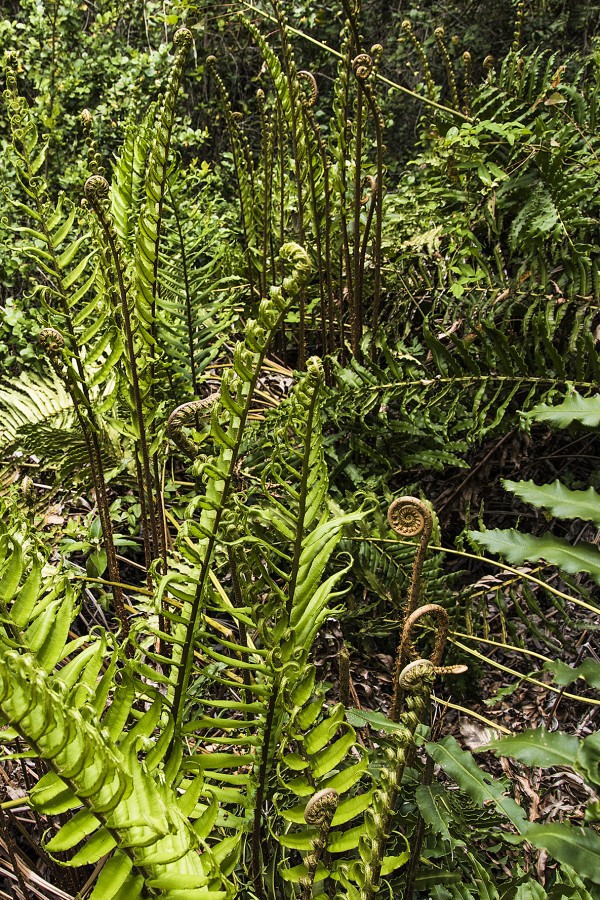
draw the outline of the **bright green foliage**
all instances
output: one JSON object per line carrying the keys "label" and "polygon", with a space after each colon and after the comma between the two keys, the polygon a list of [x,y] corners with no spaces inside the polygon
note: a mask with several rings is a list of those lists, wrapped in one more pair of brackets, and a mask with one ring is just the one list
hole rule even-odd
{"label": "bright green foliage", "polygon": [[[409,468],[465,467],[464,452],[515,423],[519,408],[532,420],[598,424],[596,389],[600,370],[593,328],[598,287],[597,89],[584,71],[565,74],[556,57],[521,52],[518,41],[497,70],[476,85],[466,59],[459,70],[452,45],[438,28],[433,37],[441,65],[418,43],[418,10],[402,28],[424,69],[420,156],[395,188],[386,172],[396,161],[383,144],[391,108],[378,69],[394,58],[377,44],[367,54],[359,4],[344,2],[332,98],[317,98],[320,84],[303,66],[287,3],[245,9],[227,26],[251,42],[262,62],[256,112],[238,89],[220,76],[228,62],[208,60],[205,85],[202,27],[222,15],[203,4],[167,13],[150,3],[160,26],[190,23],[176,33],[173,58],[166,47],[129,62],[121,83],[132,111],[109,181],[95,140],[102,127],[82,113],[83,139],[88,152],[83,207],[79,190],[58,194],[53,184],[83,184],[83,162],[57,176],[60,104],[65,100],[56,47],[64,47],[69,2],[53,6],[52,84],[47,96],[28,101],[17,56],[7,57],[9,216],[52,376],[27,373],[1,389],[2,447],[40,457],[63,481],[89,471],[95,506],[80,536],[74,515],[62,537],[47,527],[47,543],[74,560],[50,567],[19,518],[33,485],[28,477],[6,518],[13,523],[0,537],[0,708],[16,753],[42,759],[49,770],[29,792],[29,802],[41,817],[64,817],[44,848],[64,865],[104,865],[94,886],[92,900],[124,900],[144,896],[170,900],[234,897],[371,900],[380,892],[461,898],[543,900],[547,892],[517,867],[510,883],[488,866],[487,847],[505,845],[504,824],[563,863],[551,895],[590,899],[583,883],[568,867],[596,880],[597,834],[592,829],[529,822],[502,782],[491,779],[452,738],[427,744],[427,777],[415,746],[427,732],[427,710],[434,674],[428,659],[412,671],[390,713],[344,709],[350,691],[348,652],[338,698],[319,682],[310,655],[329,618],[342,616],[349,595],[357,641],[399,629],[415,546],[398,543],[381,507]],[[543,559],[600,581],[597,547],[491,529],[478,541],[515,562]],[[568,764],[598,785],[597,741],[540,732],[497,747],[537,766]],[[231,152],[218,168],[192,158],[180,104],[216,109],[215,86]],[[506,481],[507,489],[554,516],[600,523],[596,492]],[[106,571],[118,633],[99,625],[89,630],[77,616],[82,596]],[[428,554],[420,598],[454,603],[440,559]],[[164,93],[143,115],[132,83],[171,66]],[[547,664],[561,686],[580,678],[597,688],[598,672],[588,659],[576,668]],[[335,791],[335,810],[327,823],[312,818],[314,800]],[[432,760],[457,782],[459,792],[430,779]],[[315,22],[320,14],[301,1],[293,21]],[[112,534],[126,509],[134,540]],[[144,571],[146,586],[123,584],[121,572]],[[298,366],[299,377],[267,359],[270,353]],[[121,570],[116,550],[125,544],[134,566]],[[113,22],[111,10],[93,13],[94,28]],[[95,549],[85,577],[75,554]],[[566,383],[580,391],[549,406]],[[184,77],[194,38],[194,74]],[[598,822],[598,804],[586,809],[589,823]],[[375,622],[369,614],[376,604],[384,612]]]}
{"label": "bright green foliage", "polygon": [[[514,530],[491,529],[482,533],[472,531],[468,534],[475,543],[503,556],[514,565],[543,560],[570,574],[587,573],[596,583],[600,583],[600,554],[595,544],[578,543],[574,545],[551,534],[538,537]],[[558,732],[549,734],[543,728],[492,741],[488,746],[497,750],[499,754],[511,756],[529,765],[543,767],[558,765],[572,767],[596,788],[599,783],[600,746],[596,732],[584,740]],[[600,839],[595,829],[577,828],[565,823],[548,823],[526,822],[519,830],[519,839],[526,840],[537,848],[545,850],[595,883],[600,883]],[[586,491],[571,491],[558,481],[550,485],[537,486],[531,482],[506,482],[505,487],[524,501],[547,510],[557,518],[579,518],[593,522],[597,526],[600,521],[598,495],[591,487]],[[529,414],[529,419],[545,421],[564,427],[575,421],[587,424],[596,424],[593,412],[595,397],[585,400],[578,395],[568,397],[557,407],[539,406]],[[587,659],[575,670],[559,662],[547,666],[556,671],[559,682],[566,686],[581,676],[597,684],[597,665],[594,659]],[[596,822],[598,818],[597,803],[591,803],[586,810],[586,821]],[[461,785],[460,773],[453,771],[454,776]],[[440,745],[433,748],[434,759]]]}
{"label": "bright green foliage", "polygon": [[[595,789],[600,785],[600,742],[596,733],[583,740],[560,732],[548,733],[542,729],[524,731],[518,735],[501,738],[489,743],[484,749],[494,749],[498,755],[510,756],[528,765],[540,767],[560,766],[572,768],[577,772]],[[521,832],[523,838],[536,847],[548,850],[552,855],[595,883],[600,885],[600,839],[596,831],[588,827],[576,828],[564,823],[526,823]],[[586,809],[586,822],[598,821],[598,802],[591,802]]]}
{"label": "bright green foliage", "polygon": [[591,427],[597,427],[600,423],[600,399],[597,394],[589,397],[582,397],[576,391],[566,397],[559,403],[555,405],[540,404],[530,411],[529,418],[536,421],[545,422],[558,428],[564,428],[575,422]]}
{"label": "bright green foliage", "polygon": [[434,744],[426,744],[427,752],[444,771],[454,779],[461,789],[479,805],[493,803],[497,810],[504,816],[520,831],[525,819],[523,810],[509,797],[505,797],[506,785],[493,779],[479,768],[470,753],[461,749],[453,737],[449,736]]}
{"label": "bright green foliage", "polygon": [[[514,842],[525,840],[541,849],[545,849],[556,858],[595,883],[600,883],[598,860],[600,856],[600,839],[594,829],[572,827],[565,823],[538,824],[527,821],[522,810],[511,799],[504,796],[504,786],[483,773],[470,753],[461,750],[453,738],[447,737],[438,743],[425,745],[431,756],[477,804],[490,803],[517,828],[518,835],[509,835],[507,839]],[[521,734],[497,739],[482,749],[496,749],[499,755],[509,755],[531,766],[570,766],[583,773],[593,786],[598,784],[599,749],[597,735],[593,735],[584,741],[561,733],[549,734],[540,729],[526,731]],[[593,814],[595,807],[593,803],[588,810]]]}
{"label": "bright green foliage", "polygon": [[[600,554],[596,545],[583,542],[573,545],[563,538],[549,534],[540,537],[520,532],[514,529],[491,529],[484,532],[469,531],[469,536],[475,543],[504,556],[511,564],[518,565],[524,562],[544,560],[570,574],[588,573],[595,582],[600,584]],[[515,482],[505,481],[504,486],[523,500],[548,511],[557,518],[579,518],[590,521],[597,525],[600,523],[600,508],[596,491],[591,487],[586,491],[571,491],[558,481],[550,485],[537,486],[531,482]],[[579,421],[588,424],[595,421],[586,410],[596,399],[592,397],[585,401],[577,395],[573,398],[568,398],[556,407],[540,405],[529,413],[529,420],[549,421],[562,427],[574,421]]]}
{"label": "bright green foliage", "polygon": [[[42,758],[49,762],[53,771],[72,792],[73,801],[84,800],[85,806],[45,846],[49,852],[69,850],[85,838],[85,846],[71,859],[74,865],[93,863],[117,846],[127,850],[128,857],[119,857],[118,877],[113,873],[112,890],[126,885],[132,896],[141,896],[142,880],[129,872],[133,866],[143,874],[146,885],[166,900],[177,900],[227,897],[226,891],[219,893],[220,881],[217,870],[208,852],[198,855],[200,839],[178,805],[176,794],[138,761],[136,741],[129,739],[120,747],[106,737],[92,707],[71,708],[65,695],[54,688],[37,668],[31,656],[5,651],[2,656],[0,675],[0,707],[3,715]],[[45,785],[40,782],[36,791],[43,794],[46,813],[56,811],[43,792]],[[47,778],[46,784],[56,785],[55,780]],[[98,896],[106,896],[101,884]],[[64,789],[59,798],[64,805]],[[114,709],[111,718],[119,714]]]}
{"label": "bright green foliage", "polygon": [[600,495],[591,487],[584,491],[569,490],[557,480],[551,484],[539,486],[530,481],[513,482],[506,480],[503,486],[522,500],[539,508],[545,508],[554,516],[558,518],[579,518],[593,522],[596,526],[600,527]]}
{"label": "bright green foliage", "polygon": [[468,532],[471,539],[491,552],[503,555],[512,565],[519,565],[527,561],[536,562],[543,559],[571,574],[586,572],[598,583],[600,583],[600,554],[596,545],[583,543],[574,546],[564,539],[553,535],[538,537],[520,532],[514,529],[491,529],[484,532]]}

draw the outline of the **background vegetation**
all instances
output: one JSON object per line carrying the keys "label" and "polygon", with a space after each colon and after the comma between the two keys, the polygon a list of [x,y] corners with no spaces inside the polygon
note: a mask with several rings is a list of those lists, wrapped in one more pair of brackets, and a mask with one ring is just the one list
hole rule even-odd
{"label": "background vegetation", "polygon": [[0,813],[0,897],[202,900],[301,897],[559,898],[600,896],[598,583],[599,225],[600,5],[584,0],[362,2],[88,3],[27,1],[0,5],[5,90],[0,112],[0,355],[0,714],[3,720]]}

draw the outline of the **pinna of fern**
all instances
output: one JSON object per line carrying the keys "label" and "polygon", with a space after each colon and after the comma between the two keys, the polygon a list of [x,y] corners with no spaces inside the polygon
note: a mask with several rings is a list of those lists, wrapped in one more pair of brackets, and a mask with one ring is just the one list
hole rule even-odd
{"label": "pinna of fern", "polygon": [[[18,736],[27,743],[30,755],[46,761],[49,770],[29,792],[30,805],[44,815],[54,816],[77,810],[45,844],[48,854],[76,850],[67,863],[75,867],[94,863],[112,853],[91,895],[99,900],[121,896],[153,896],[174,900],[226,897],[230,889],[221,880],[218,864],[206,846],[207,825],[196,821],[194,792],[184,800],[175,793],[164,760],[165,743],[154,733],[163,700],[149,684],[144,684],[119,653],[113,636],[100,631],[71,640],[72,623],[78,608],[77,592],[62,573],[44,568],[47,562],[27,529],[11,529],[0,535],[0,592],[3,620],[0,636],[0,714],[9,727],[3,736],[6,743]],[[133,706],[141,696],[150,700],[145,714],[135,716]]]}

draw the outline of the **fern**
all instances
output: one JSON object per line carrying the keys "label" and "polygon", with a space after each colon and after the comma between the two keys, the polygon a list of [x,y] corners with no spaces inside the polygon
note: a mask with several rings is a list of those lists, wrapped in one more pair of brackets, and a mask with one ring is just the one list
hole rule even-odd
{"label": "fern", "polygon": [[0,446],[5,453],[7,449],[14,447],[21,429],[27,426],[31,427],[41,423],[51,426],[60,432],[69,428],[73,419],[73,408],[72,399],[62,383],[54,376],[46,378],[24,372],[18,380],[8,381],[0,391],[3,424],[0,436]]}
{"label": "fern", "polygon": [[[469,532],[471,539],[476,543],[504,556],[513,564],[520,564],[527,560],[536,562],[543,559],[570,574],[588,573],[596,583],[600,583],[600,558],[596,545],[581,543],[573,545],[564,539],[550,534],[538,537],[513,530],[491,529],[482,533]],[[558,518],[581,518],[598,524],[598,495],[591,486],[587,491],[570,490],[559,481],[549,485],[538,486],[530,482],[517,482],[505,481],[503,486],[521,499],[537,507],[545,509]],[[542,403],[528,413],[528,420],[548,421],[563,427],[575,421],[594,425],[595,396],[585,400],[575,393],[554,408]]]}
{"label": "fern", "polygon": [[[52,771],[69,790],[69,805],[84,806],[45,846],[48,852],[69,850],[85,838],[85,846],[70,860],[73,865],[93,863],[117,847],[121,848],[97,885],[93,896],[101,897],[109,883],[113,890],[126,887],[131,896],[140,896],[143,883],[158,896],[166,898],[214,896],[213,891],[220,883],[218,871],[207,852],[199,857],[200,838],[179,806],[176,796],[161,780],[152,776],[147,767],[138,761],[136,742],[130,739],[117,746],[110,730],[96,719],[97,711],[80,703],[72,706],[63,689],[64,681],[50,682],[36,666],[31,656],[5,650],[0,666],[0,710],[21,735],[51,767]],[[56,779],[47,776],[37,786],[32,803],[42,797],[45,812],[56,807],[48,798],[48,792],[54,790],[56,800]],[[63,786],[59,795],[64,809],[65,791]],[[132,867],[143,873],[143,880],[132,871]],[[228,896],[224,891],[217,896]]]}
{"label": "fern", "polygon": [[233,265],[222,242],[223,226],[219,216],[221,211],[210,197],[210,186],[199,183],[199,197],[192,202],[186,199],[183,189],[187,183],[179,167],[169,175],[168,195],[164,208],[167,227],[161,256],[160,281],[156,322],[157,342],[171,362],[181,382],[173,385],[173,393],[189,385],[191,396],[198,396],[202,375],[221,351],[227,334],[234,330],[237,319],[236,305],[240,291],[235,276],[229,274]]}

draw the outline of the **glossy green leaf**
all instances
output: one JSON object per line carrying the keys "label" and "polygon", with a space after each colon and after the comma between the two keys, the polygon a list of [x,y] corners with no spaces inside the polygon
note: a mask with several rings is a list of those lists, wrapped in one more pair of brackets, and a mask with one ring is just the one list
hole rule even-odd
{"label": "glossy green leaf", "polygon": [[518,734],[504,736],[491,741],[482,747],[478,748],[478,752],[489,750],[495,750],[498,756],[508,756],[519,760],[527,765],[542,768],[554,766],[572,766],[579,749],[579,738],[560,732],[549,732],[542,728],[528,729]]}
{"label": "glossy green leaf", "polygon": [[519,565],[525,562],[537,562],[543,559],[570,574],[587,573],[600,585],[600,552],[595,545],[583,543],[572,545],[563,539],[549,535],[538,537],[519,532],[514,529],[492,529],[484,532],[468,531],[471,540],[491,552],[503,556],[513,565]]}
{"label": "glossy green leaf", "polygon": [[311,761],[311,766],[313,777],[317,780],[325,777],[344,760],[350,750],[354,745],[356,740],[354,731],[348,725],[349,730],[332,744],[323,750],[319,752],[315,761]]}
{"label": "glossy green leaf", "polygon": [[571,826],[565,823],[554,823],[544,824],[525,822],[522,827],[520,836],[507,835],[507,839],[514,843],[525,840],[538,849],[547,850],[549,854],[560,862],[565,863],[570,866],[581,876],[588,878],[595,884],[600,884],[600,835],[590,828],[580,828]]}
{"label": "glossy green leaf", "polygon": [[510,797],[505,796],[505,786],[480,769],[470,753],[461,749],[453,736],[447,736],[437,743],[425,743],[427,754],[456,782],[458,786],[480,806],[491,802],[518,830],[526,820],[525,813]]}
{"label": "glossy green leaf", "polygon": [[423,784],[418,786],[415,795],[416,802],[424,821],[427,825],[435,834],[439,834],[443,839],[451,841],[451,836],[448,827],[450,817],[444,809],[443,799],[447,792],[443,785],[437,784]]}
{"label": "glossy green leaf", "polygon": [[95,886],[92,894],[89,900],[114,900],[117,893],[123,885],[131,871],[132,865],[131,859],[122,851],[117,850],[109,860],[104,865]]}
{"label": "glossy green leaf", "polygon": [[85,808],[76,813],[68,822],[64,824],[56,834],[45,845],[47,850],[53,852],[64,851],[71,849],[96,830],[101,824],[99,819],[89,810]]}
{"label": "glossy green leaf", "polygon": [[53,771],[43,775],[29,793],[29,799],[33,807],[41,814],[58,815],[83,805],[68,785]]}
{"label": "glossy green leaf", "polygon": [[523,481],[515,482],[504,479],[503,484],[506,489],[518,496],[521,500],[537,507],[548,509],[556,518],[578,518],[591,521],[600,528],[600,495],[591,487],[585,491],[568,489],[558,480],[550,484],[537,486],[533,481]]}
{"label": "glossy green leaf", "polygon": [[600,394],[585,398],[575,392],[566,397],[562,403],[552,406],[545,404],[540,404],[532,409],[527,415],[535,421],[546,422],[559,428],[565,428],[574,422],[591,427],[597,427],[600,423]]}

